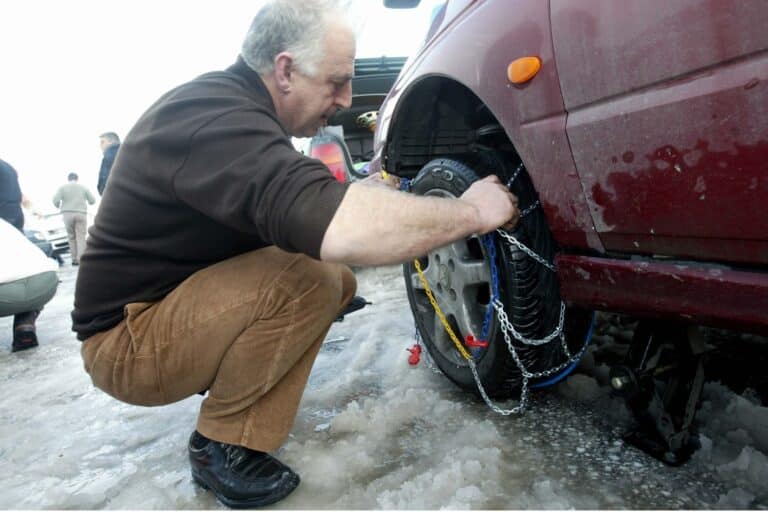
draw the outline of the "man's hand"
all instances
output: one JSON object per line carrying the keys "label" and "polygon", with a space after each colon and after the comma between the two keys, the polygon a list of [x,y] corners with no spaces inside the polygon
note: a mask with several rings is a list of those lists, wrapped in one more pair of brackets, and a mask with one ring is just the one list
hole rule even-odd
{"label": "man's hand", "polygon": [[518,199],[501,182],[497,176],[491,175],[475,182],[461,195],[460,200],[468,202],[477,210],[480,222],[481,229],[478,234],[484,234],[501,227],[508,230],[513,229],[519,219]]}

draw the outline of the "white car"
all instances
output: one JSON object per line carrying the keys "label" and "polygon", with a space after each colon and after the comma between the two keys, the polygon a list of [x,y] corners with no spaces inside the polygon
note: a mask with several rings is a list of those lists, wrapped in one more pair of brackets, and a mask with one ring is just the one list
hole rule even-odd
{"label": "white car", "polygon": [[51,214],[45,214],[40,216],[27,214],[25,216],[25,222],[24,226],[26,230],[36,231],[40,233],[51,245],[54,256],[69,252],[69,243],[67,233],[60,213],[55,213]]}

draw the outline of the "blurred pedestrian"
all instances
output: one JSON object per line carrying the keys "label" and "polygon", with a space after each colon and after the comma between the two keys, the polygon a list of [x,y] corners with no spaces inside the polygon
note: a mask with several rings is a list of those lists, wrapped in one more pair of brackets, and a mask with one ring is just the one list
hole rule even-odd
{"label": "blurred pedestrian", "polygon": [[53,204],[61,210],[64,224],[68,235],[71,258],[73,267],[79,265],[79,258],[85,250],[86,244],[87,214],[87,204],[95,204],[95,199],[87,188],[78,183],[78,175],[73,172],[68,175],[68,183],[60,187],[53,198]]}
{"label": "blurred pedestrian", "polygon": [[97,190],[99,195],[103,195],[110,173],[120,146],[120,140],[117,134],[113,132],[107,132],[100,135],[100,147],[103,154],[97,185]]}
{"label": "blurred pedestrian", "polygon": [[38,345],[35,322],[44,305],[54,296],[58,285],[58,278],[55,264],[13,226],[4,220],[0,220],[0,241],[3,248],[0,252],[0,317],[14,315],[12,350],[14,352],[30,349]]}
{"label": "blurred pedestrian", "polygon": [[209,72],[166,93],[143,114],[122,144],[110,187],[95,219],[76,284],[73,327],[81,341],[84,366],[96,386],[125,402],[146,406],[167,404],[207,390],[188,449],[193,479],[227,505],[238,508],[264,506],[284,498],[300,484],[298,475],[268,452],[277,449],[290,433],[311,368],[331,325],[354,296],[357,280],[348,265],[380,265],[407,261],[459,239],[488,232],[517,219],[516,200],[495,176],[474,182],[460,198],[420,197],[381,185],[338,182],[320,161],[303,156],[292,146],[291,137],[311,137],[338,109],[351,107],[355,52],[354,32],[338,2],[316,0],[274,0],[266,3],[253,20],[236,62],[225,70]]}
{"label": "blurred pedestrian", "polygon": [[17,172],[10,164],[0,159],[0,217],[18,229],[23,232],[24,218],[22,208],[23,196],[20,189]]}

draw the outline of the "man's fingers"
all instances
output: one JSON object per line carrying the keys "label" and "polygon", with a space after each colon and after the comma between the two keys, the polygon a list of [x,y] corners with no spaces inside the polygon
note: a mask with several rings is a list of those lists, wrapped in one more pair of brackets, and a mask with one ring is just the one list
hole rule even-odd
{"label": "man's fingers", "polygon": [[518,221],[517,219],[509,222],[501,226],[506,231],[513,231],[516,226]]}
{"label": "man's fingers", "polygon": [[491,174],[479,180],[468,189],[462,196],[470,202],[477,205],[481,211],[486,212],[488,229],[494,229],[498,227],[505,229],[514,229],[519,220],[520,214],[518,197],[503,184],[498,176]]}
{"label": "man's fingers", "polygon": [[516,209],[515,214],[506,223],[502,225],[502,228],[509,231],[510,230],[514,229],[520,219],[520,214],[519,210]]}
{"label": "man's fingers", "polygon": [[520,217],[519,203],[518,199],[516,195],[507,190],[510,200],[514,207],[514,212],[512,217],[501,227],[506,230],[513,230],[519,221]]}

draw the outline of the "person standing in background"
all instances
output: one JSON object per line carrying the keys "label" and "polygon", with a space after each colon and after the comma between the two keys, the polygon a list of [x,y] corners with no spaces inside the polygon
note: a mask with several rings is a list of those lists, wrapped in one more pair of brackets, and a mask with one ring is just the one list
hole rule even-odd
{"label": "person standing in background", "polygon": [[117,134],[113,132],[107,132],[100,135],[100,145],[103,155],[98,180],[97,188],[99,195],[103,195],[105,187],[120,145],[120,140]]}
{"label": "person standing in background", "polygon": [[17,172],[10,164],[0,159],[0,217],[21,231],[23,231],[24,217],[22,210],[22,204],[24,199],[20,189]]}
{"label": "person standing in background", "polygon": [[68,174],[68,183],[59,188],[53,199],[53,204],[61,210],[65,227],[67,231],[73,267],[79,265],[79,257],[85,249],[85,241],[87,222],[87,204],[94,204],[95,200],[89,190],[78,183],[78,176],[75,172]]}

